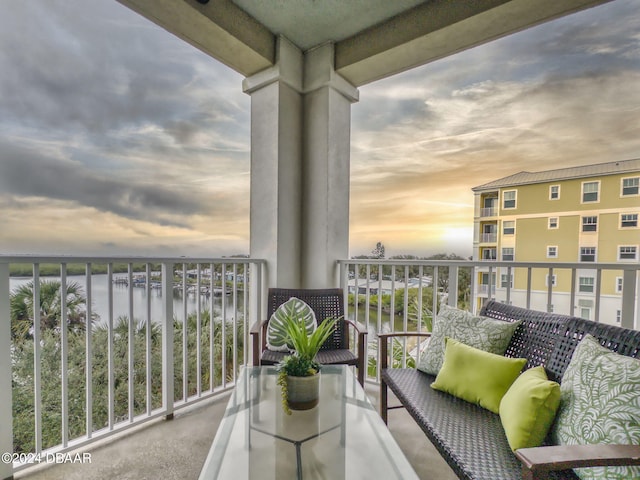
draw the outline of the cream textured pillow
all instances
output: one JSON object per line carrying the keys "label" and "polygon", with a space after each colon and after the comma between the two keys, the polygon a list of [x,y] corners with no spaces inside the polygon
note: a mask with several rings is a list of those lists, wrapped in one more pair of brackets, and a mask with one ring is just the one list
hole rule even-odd
{"label": "cream textured pillow", "polygon": [[432,335],[419,363],[417,369],[432,375],[437,375],[442,366],[445,348],[445,337],[452,338],[472,347],[499,355],[504,354],[514,333],[521,321],[511,323],[480,316],[475,316],[469,312],[454,308],[447,305],[441,305],[439,314],[434,318]]}

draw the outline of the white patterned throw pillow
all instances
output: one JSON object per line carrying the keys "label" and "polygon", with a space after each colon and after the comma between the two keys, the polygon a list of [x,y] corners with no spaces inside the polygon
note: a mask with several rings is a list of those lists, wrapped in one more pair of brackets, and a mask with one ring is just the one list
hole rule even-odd
{"label": "white patterned throw pillow", "polygon": [[434,318],[432,335],[419,363],[417,369],[432,375],[437,375],[443,363],[445,347],[445,337],[449,337],[475,348],[503,356],[516,329],[521,322],[519,321],[511,323],[480,316],[475,316],[469,312],[442,304],[439,314]]}
{"label": "white patterned throw pillow", "polygon": [[[568,445],[583,444],[640,444],[640,360],[618,354],[600,345],[593,336],[587,334],[577,346],[561,381],[561,402],[552,431],[552,438],[555,443]],[[640,467],[623,466],[625,467],[594,467],[575,469],[576,474],[584,480],[635,479],[640,478]]]}
{"label": "white patterned throw pillow", "polygon": [[291,350],[287,344],[286,322],[288,318],[292,317],[304,320],[306,326],[307,334],[311,334],[317,327],[315,314],[309,305],[297,298],[293,297],[278,307],[269,320],[267,331],[267,349],[274,351],[285,352],[290,352]]}

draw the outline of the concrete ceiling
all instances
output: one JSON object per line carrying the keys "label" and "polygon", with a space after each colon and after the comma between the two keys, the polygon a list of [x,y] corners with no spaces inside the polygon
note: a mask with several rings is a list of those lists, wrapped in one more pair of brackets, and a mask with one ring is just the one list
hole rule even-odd
{"label": "concrete ceiling", "polygon": [[304,51],[328,41],[336,43],[366,29],[379,24],[424,2],[424,0],[275,0],[266,1],[246,0],[232,0],[235,4],[277,35],[281,34]]}
{"label": "concrete ceiling", "polygon": [[195,0],[117,0],[245,76],[250,76],[275,64],[276,39],[281,34],[303,51],[328,42],[335,43],[335,70],[356,87],[438,59],[515,32],[568,14],[604,3],[611,0],[432,0],[213,0],[201,2]]}

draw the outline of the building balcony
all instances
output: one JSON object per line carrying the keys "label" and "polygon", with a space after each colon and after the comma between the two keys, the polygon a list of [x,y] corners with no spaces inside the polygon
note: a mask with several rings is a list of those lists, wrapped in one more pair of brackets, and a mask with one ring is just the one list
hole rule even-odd
{"label": "building balcony", "polygon": [[[14,426],[0,430],[0,441],[16,454],[11,473],[23,478],[120,478],[140,471],[140,477],[169,478],[197,478],[240,368],[252,362],[248,331],[251,325],[263,316],[262,306],[268,286],[262,260],[246,258],[168,258],[0,257],[0,351],[10,352],[11,362],[0,362],[0,382],[12,386],[13,403],[22,408],[11,408],[11,400],[0,406],[0,424]],[[369,330],[367,391],[375,404],[377,398],[376,331],[430,329],[434,308],[444,303],[477,312],[482,298],[506,294],[504,301],[531,308],[532,290],[516,296],[516,290],[474,285],[479,269],[489,269],[489,276],[499,268],[553,271],[566,268],[575,274],[584,265],[470,261],[339,260],[336,273],[345,292],[345,314]],[[405,412],[389,424],[412,464],[422,478],[455,478],[434,452],[434,462],[427,462],[414,446],[428,441]],[[619,297],[621,326],[638,327],[638,264],[593,264],[589,266],[597,272],[619,271],[623,281]],[[595,284],[595,320],[611,318],[597,280]],[[80,460],[62,465],[34,465],[34,459]],[[409,345],[402,363],[419,356],[420,345]],[[71,452],[91,453],[91,464],[81,462],[89,457],[63,456]],[[559,305],[557,288],[549,288],[550,304]],[[569,313],[579,306],[573,291],[570,310],[556,313]],[[60,291],[67,291],[61,302],[50,302],[50,296],[60,298]],[[21,273],[22,277],[10,276],[10,271]]]}
{"label": "building balcony", "polygon": [[481,259],[484,261],[496,261],[497,259],[497,250],[494,248],[486,248],[481,250]]}
{"label": "building balcony", "polygon": [[480,242],[483,243],[496,243],[497,241],[497,234],[496,232],[492,232],[490,233],[482,233],[481,235]]}
{"label": "building balcony", "polygon": [[[488,297],[490,288],[489,289],[490,286],[486,284],[479,284],[478,287],[477,292],[479,296],[484,297]],[[495,295],[496,291],[496,287],[495,285],[491,285],[491,295]]]}
{"label": "building balcony", "polygon": [[480,217],[484,218],[489,217],[494,217],[498,215],[498,208],[496,207],[484,207],[480,209]]}

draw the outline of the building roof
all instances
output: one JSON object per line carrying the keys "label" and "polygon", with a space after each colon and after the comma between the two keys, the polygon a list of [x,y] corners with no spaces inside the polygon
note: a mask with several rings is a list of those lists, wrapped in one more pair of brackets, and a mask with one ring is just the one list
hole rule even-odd
{"label": "building roof", "polygon": [[488,183],[478,186],[472,188],[473,191],[478,191],[529,184],[544,183],[561,180],[609,175],[631,172],[640,172],[640,159],[631,159],[629,160],[617,161],[597,164],[534,172],[522,171],[512,175],[498,179]]}

